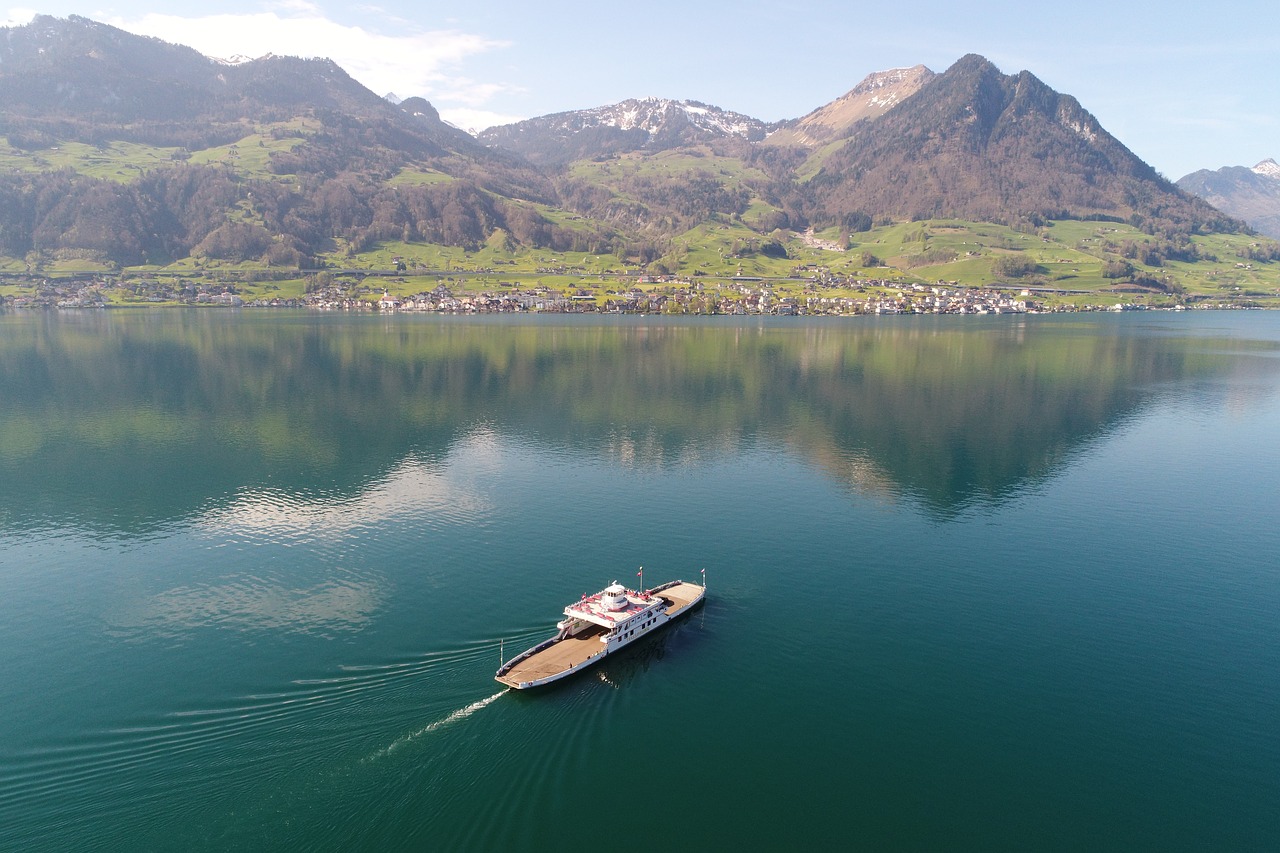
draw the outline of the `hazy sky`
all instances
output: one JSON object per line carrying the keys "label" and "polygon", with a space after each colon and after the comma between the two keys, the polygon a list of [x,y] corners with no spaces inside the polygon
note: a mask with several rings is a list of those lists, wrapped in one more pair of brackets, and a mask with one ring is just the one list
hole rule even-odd
{"label": "hazy sky", "polygon": [[922,63],[941,72],[966,53],[981,53],[1006,73],[1029,70],[1053,88],[1074,96],[1129,148],[1172,180],[1200,168],[1254,164],[1268,157],[1280,158],[1280,27],[1270,4],[1230,0],[1209,3],[1079,0],[1065,4],[936,0],[873,3],[782,0],[655,0],[626,4],[556,0],[485,0],[447,3],[401,0],[355,5],[295,0],[207,0],[182,12],[155,0],[57,1],[42,8],[13,7],[0,14],[9,25],[28,22],[36,12],[62,17],[75,14],[192,47],[211,57],[276,55],[329,56],[374,92],[426,97],[454,124],[469,129],[649,95],[702,101],[768,121],[798,117],[848,91],[870,72]]}

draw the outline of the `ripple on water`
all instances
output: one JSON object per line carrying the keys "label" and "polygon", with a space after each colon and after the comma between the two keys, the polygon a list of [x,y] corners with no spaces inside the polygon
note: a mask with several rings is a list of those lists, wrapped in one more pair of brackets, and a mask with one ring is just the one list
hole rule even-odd
{"label": "ripple on water", "polygon": [[453,727],[494,702],[506,691],[468,700],[454,683],[474,683],[474,673],[496,658],[493,641],[486,640],[401,660],[347,667],[335,674],[296,680],[284,689],[238,696],[218,705],[174,710],[156,718],[131,721],[102,730],[75,735],[0,758],[0,823],[16,836],[42,837],[50,831],[49,816],[40,804],[60,803],[58,822],[62,830],[91,823],[122,808],[136,810],[164,800],[176,789],[184,789],[187,803],[200,802],[200,790],[212,797],[265,784],[264,773],[293,774],[299,765],[331,766],[336,757],[346,755],[354,762],[353,743],[373,744],[386,738],[386,711],[407,706],[428,723],[396,735],[365,756],[390,755],[430,734]]}

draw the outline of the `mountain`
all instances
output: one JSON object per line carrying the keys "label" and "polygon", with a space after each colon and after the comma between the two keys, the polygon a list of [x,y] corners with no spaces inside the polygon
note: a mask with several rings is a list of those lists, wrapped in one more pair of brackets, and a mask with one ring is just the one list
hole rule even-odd
{"label": "mountain", "polygon": [[189,257],[314,265],[317,255],[343,248],[351,252],[390,236],[479,246],[497,227],[510,227],[509,213],[524,222],[523,204],[554,201],[554,191],[547,179],[525,161],[482,145],[468,134],[446,124],[428,102],[415,98],[396,105],[372,93],[330,60],[272,56],[235,64],[209,59],[190,49],[139,36],[85,18],[37,16],[30,25],[3,30],[0,49],[0,154],[13,166],[0,177],[0,254],[15,257],[82,259],[131,265]]}
{"label": "mountain", "polygon": [[784,123],[768,137],[768,144],[814,146],[823,144],[835,138],[861,120],[877,118],[917,91],[937,75],[923,65],[872,73],[846,94],[798,119]]}
{"label": "mountain", "polygon": [[1111,217],[1174,230],[1231,229],[1232,223],[1201,200],[1179,190],[1110,135],[1073,97],[1056,92],[1027,71],[1005,76],[985,58],[969,54],[875,119],[862,121],[852,128],[847,143],[826,157],[806,187],[813,215],[835,218],[855,210],[898,218],[951,217],[987,221],[1010,221],[1021,217],[1068,218]]}
{"label": "mountain", "polygon": [[308,139],[306,148],[356,145],[396,152],[400,159],[423,158],[439,162],[458,155],[491,160],[494,155],[469,136],[440,121],[435,109],[394,104],[373,94],[330,60],[269,55],[253,60],[231,62],[207,58],[192,49],[140,36],[78,16],[62,19],[41,15],[25,26],[6,29],[0,44],[0,131],[14,147],[40,147],[51,139],[97,144],[110,139],[193,149],[225,144],[244,137],[248,123],[277,124],[308,117],[328,132]]}
{"label": "mountain", "polygon": [[[703,103],[649,98],[546,116],[486,131],[480,140],[446,123],[422,97],[393,102],[366,89],[330,60],[271,56],[231,63],[81,18],[39,17],[28,25],[0,31],[0,257],[23,260],[32,267],[73,260],[107,265],[256,263],[289,268],[365,263],[370,252],[409,253],[444,246],[505,256],[542,250],[612,256],[611,266],[714,267],[755,253],[786,260],[791,233],[832,228],[854,234],[878,223],[942,216],[1020,226],[1056,218],[1122,220],[1162,240],[1144,256],[1195,261],[1192,233],[1241,227],[1203,201],[1169,184],[1110,135],[1070,96],[1058,94],[1028,72],[1005,76],[983,57],[967,56],[939,75],[921,66],[872,74],[844,96],[794,121],[772,124]],[[692,261],[689,233],[712,233]],[[1136,260],[1137,246],[1101,249]],[[810,237],[808,248],[850,242]]]}
{"label": "mountain", "polygon": [[1183,177],[1176,183],[1180,188],[1204,199],[1222,211],[1245,221],[1259,232],[1280,240],[1280,165],[1273,159],[1267,159],[1251,168],[1238,166],[1221,168],[1215,171],[1200,170]]}
{"label": "mountain", "polygon": [[245,120],[275,120],[303,106],[369,116],[386,106],[329,60],[308,60],[272,56],[234,64],[208,59],[192,49],[134,35],[75,15],[65,20],[38,15],[29,26],[10,29],[0,46],[0,102],[5,132],[46,131],[65,139],[132,138],[154,144],[196,143],[223,137]]}
{"label": "mountain", "polygon": [[[980,55],[968,55],[939,75],[922,66],[873,73],[843,96],[799,119],[772,125],[695,103],[649,99],[543,117],[485,131],[480,140],[552,167],[631,154],[640,157],[680,149],[704,158],[710,153],[736,158],[758,178],[717,178],[710,159],[682,175],[596,172],[591,193],[574,192],[579,210],[592,215],[689,226],[689,215],[673,215],[670,203],[657,210],[647,200],[669,198],[692,186],[697,197],[710,199],[689,208],[700,215],[737,215],[761,201],[779,212],[759,219],[764,227],[865,223],[872,219],[957,218],[1010,223],[1028,219],[1075,218],[1111,219],[1169,233],[1235,229],[1240,226],[1201,200],[1178,189],[1116,140],[1072,97],[1054,91],[1028,71],[1006,76]],[[707,181],[716,181],[726,192],[711,200],[706,190]],[[719,163],[721,175],[735,172],[733,164]],[[640,197],[643,209],[619,202]],[[726,148],[729,139],[752,144]]]}
{"label": "mountain", "polygon": [[536,164],[560,166],[574,160],[607,157],[633,151],[656,152],[721,140],[759,141],[765,138],[770,127],[758,119],[693,101],[680,101],[649,97],[591,109],[564,112],[488,129],[477,136],[484,144],[518,153]]}
{"label": "mountain", "polygon": [[421,97],[411,97],[394,103],[401,113],[411,118],[415,124],[430,133],[433,138],[441,142],[454,151],[463,152],[473,156],[484,157],[484,149],[479,146],[476,139],[470,134],[450,124],[442,119],[434,106]]}

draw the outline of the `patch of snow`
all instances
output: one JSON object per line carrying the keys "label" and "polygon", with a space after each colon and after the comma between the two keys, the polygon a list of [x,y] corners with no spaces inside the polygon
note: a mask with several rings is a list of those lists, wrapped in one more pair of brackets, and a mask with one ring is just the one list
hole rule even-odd
{"label": "patch of snow", "polygon": [[856,93],[861,93],[898,84],[910,77],[915,68],[902,67],[871,73],[852,91]]}
{"label": "patch of snow", "polygon": [[705,131],[727,135],[746,136],[765,127],[762,123],[750,117],[693,102],[648,97],[640,99],[631,99],[618,104],[566,114],[560,117],[561,127],[567,130],[578,131],[593,127],[615,127],[621,130],[640,129],[652,133],[662,129],[673,116],[683,114],[692,125]]}
{"label": "patch of snow", "polygon": [[1252,167],[1252,171],[1262,176],[1278,180],[1280,180],[1280,165],[1273,159],[1269,158]]}
{"label": "patch of snow", "polygon": [[[223,65],[232,66],[236,66],[255,61],[255,58],[239,54],[227,58],[209,57],[214,62]],[[269,59],[274,58],[274,54],[268,53],[257,59]]]}

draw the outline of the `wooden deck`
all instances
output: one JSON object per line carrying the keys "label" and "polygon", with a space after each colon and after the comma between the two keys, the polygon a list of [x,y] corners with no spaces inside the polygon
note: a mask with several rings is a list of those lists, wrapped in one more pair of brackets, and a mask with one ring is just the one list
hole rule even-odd
{"label": "wooden deck", "polygon": [[[595,626],[577,636],[564,639],[518,663],[506,673],[497,677],[498,681],[518,689],[521,684],[552,678],[582,664],[594,656],[605,654],[605,644],[600,641],[606,630],[602,627]],[[699,600],[704,591],[703,586],[684,582],[656,594],[668,603],[667,613],[673,620]]]}
{"label": "wooden deck", "polygon": [[519,663],[496,680],[517,688],[521,684],[552,677],[584,662],[595,654],[604,654],[605,647],[600,638],[607,632],[603,627],[594,626],[578,636],[567,638]]}
{"label": "wooden deck", "polygon": [[670,617],[674,618],[682,611],[698,600],[705,591],[703,586],[686,582],[682,583],[658,593],[659,597],[669,602],[667,612]]}

